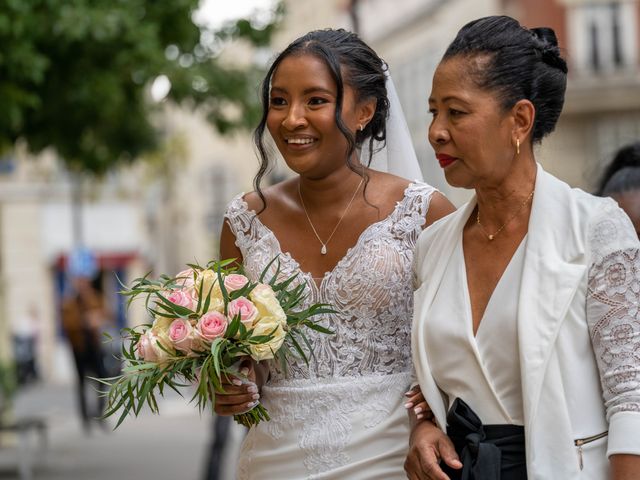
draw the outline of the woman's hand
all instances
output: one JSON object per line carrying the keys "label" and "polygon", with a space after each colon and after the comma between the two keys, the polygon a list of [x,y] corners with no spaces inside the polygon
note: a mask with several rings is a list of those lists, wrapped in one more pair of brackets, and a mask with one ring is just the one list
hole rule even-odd
{"label": "woman's hand", "polygon": [[259,389],[257,379],[257,368],[261,367],[248,357],[241,362],[239,367],[239,371],[243,378],[232,376],[222,378],[222,387],[224,392],[219,391],[215,393],[215,411],[217,415],[230,416],[247,412],[257,405],[260,397]]}
{"label": "woman's hand", "polygon": [[450,467],[456,470],[462,468],[462,464],[449,437],[436,425],[428,421],[416,423],[411,433],[409,451],[404,466],[407,476],[411,480],[449,480],[448,476],[444,473],[439,464],[442,459]]}
{"label": "woman's hand", "polygon": [[418,421],[419,420],[425,419],[433,422],[433,414],[426,401],[418,384],[411,389],[404,394],[407,398],[407,403],[404,405],[406,409],[412,411]]}

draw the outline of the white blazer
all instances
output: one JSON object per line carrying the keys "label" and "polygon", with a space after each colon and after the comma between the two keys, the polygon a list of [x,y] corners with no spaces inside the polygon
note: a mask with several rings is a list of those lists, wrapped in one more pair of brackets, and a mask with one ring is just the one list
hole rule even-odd
{"label": "white blazer", "polygon": [[[595,220],[614,212],[620,218],[620,211],[612,200],[595,197],[570,187],[544,171],[539,165],[529,225],[517,320],[525,430],[527,470],[529,480],[607,479],[609,467],[607,456],[616,453],[640,454],[640,411],[618,411],[608,416],[603,397],[599,371],[587,321],[588,270],[594,260],[590,242]],[[418,381],[439,425],[446,426],[446,403],[431,374],[424,339],[429,333],[429,319],[426,314],[435,297],[457,240],[476,204],[475,198],[456,212],[442,219],[424,231],[418,241],[416,256],[416,285],[412,342],[413,357]],[[639,248],[635,232],[627,218],[618,242],[611,242],[611,249]],[[640,408],[640,373],[635,387],[623,392]],[[581,440],[608,431],[609,435],[579,446]],[[636,319],[640,328],[640,314]]]}

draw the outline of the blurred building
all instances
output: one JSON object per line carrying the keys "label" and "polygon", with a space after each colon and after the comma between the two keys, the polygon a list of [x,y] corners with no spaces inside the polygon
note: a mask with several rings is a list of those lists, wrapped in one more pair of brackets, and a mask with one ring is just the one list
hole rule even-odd
{"label": "blurred building", "polygon": [[[68,284],[65,272],[66,262],[78,239],[96,254],[99,266],[109,272],[122,273],[137,257],[145,240],[137,211],[128,198],[115,188],[113,179],[100,186],[87,183],[85,200],[79,209],[75,209],[72,192],[73,183],[50,152],[33,159],[20,146],[1,160],[0,179],[0,244],[1,272],[0,279],[2,316],[5,320],[4,351],[10,350],[11,342],[16,337],[31,337],[34,341],[36,362],[40,376],[46,379],[55,379],[67,376],[70,367],[64,352],[58,348],[61,342],[59,315],[59,304]],[[106,275],[104,284],[114,326],[124,323],[124,315],[117,294],[118,287],[115,275]],[[73,217],[81,219],[76,224]]]}
{"label": "blurred building", "polygon": [[592,191],[603,168],[621,146],[640,139],[640,56],[640,1],[631,0],[505,0],[505,10],[529,26],[550,26],[555,29],[569,64],[569,81],[565,105],[556,133],[543,146],[544,163],[551,171],[571,184]]}

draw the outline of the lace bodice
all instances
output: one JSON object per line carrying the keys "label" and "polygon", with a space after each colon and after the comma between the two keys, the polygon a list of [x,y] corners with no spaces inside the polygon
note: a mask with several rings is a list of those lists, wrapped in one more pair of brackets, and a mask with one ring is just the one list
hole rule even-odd
{"label": "lace bodice", "polygon": [[263,224],[253,211],[249,210],[241,195],[232,200],[225,215],[244,260],[244,266],[249,276],[257,276],[276,255],[280,255],[280,265],[283,275],[288,277],[298,273],[297,282],[306,282],[309,294],[306,303],[329,303],[338,313],[324,315],[320,323],[333,330],[335,335],[318,334],[310,331],[308,335],[315,358],[308,366],[300,359],[291,359],[286,374],[272,361],[270,384],[286,379],[306,379],[336,377],[349,377],[380,374],[385,375],[411,371],[410,335],[413,301],[412,266],[415,243],[423,227],[433,187],[420,183],[413,183],[407,187],[403,198],[388,217],[367,227],[354,246],[350,248],[332,271],[326,273],[318,285],[309,273],[301,271],[298,263],[289,253],[281,251],[280,243],[271,230]]}
{"label": "lace bodice", "polygon": [[589,269],[588,280],[587,317],[593,345],[599,369],[608,418],[618,412],[627,411],[640,411],[640,251],[637,237],[629,219],[613,202],[607,202],[591,226],[589,242],[592,263]]}

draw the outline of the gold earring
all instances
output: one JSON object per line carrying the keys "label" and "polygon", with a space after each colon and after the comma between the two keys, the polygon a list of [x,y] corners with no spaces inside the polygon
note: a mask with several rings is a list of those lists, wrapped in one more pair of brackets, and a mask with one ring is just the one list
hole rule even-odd
{"label": "gold earring", "polygon": [[516,154],[519,155],[520,153],[520,141],[518,137],[516,140]]}

